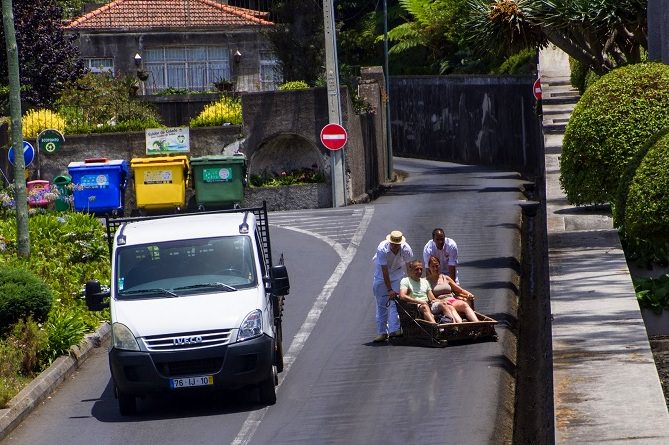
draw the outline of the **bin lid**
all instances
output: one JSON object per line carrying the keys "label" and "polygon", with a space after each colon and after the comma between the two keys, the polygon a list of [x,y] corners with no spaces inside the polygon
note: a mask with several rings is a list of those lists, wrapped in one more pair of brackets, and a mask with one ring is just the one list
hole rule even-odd
{"label": "bin lid", "polygon": [[191,164],[209,164],[214,163],[237,164],[237,163],[246,164],[247,159],[245,155],[241,153],[237,154],[231,155],[208,155],[196,157],[191,158]]}
{"label": "bin lid", "polygon": [[53,182],[54,184],[59,185],[64,185],[72,183],[72,179],[70,175],[60,175],[55,177],[54,176]]}
{"label": "bin lid", "polygon": [[47,180],[34,180],[26,182],[27,186],[44,186],[49,184],[49,181]]}
{"label": "bin lid", "polygon": [[189,162],[188,157],[184,155],[179,155],[177,156],[163,156],[141,157],[131,159],[131,167],[135,168],[134,167],[147,164],[176,165],[180,164],[188,166]]}
{"label": "bin lid", "polygon": [[68,163],[68,170],[84,169],[100,167],[119,167],[124,170],[128,171],[128,162],[125,160],[107,160],[109,161],[98,162],[76,161]]}

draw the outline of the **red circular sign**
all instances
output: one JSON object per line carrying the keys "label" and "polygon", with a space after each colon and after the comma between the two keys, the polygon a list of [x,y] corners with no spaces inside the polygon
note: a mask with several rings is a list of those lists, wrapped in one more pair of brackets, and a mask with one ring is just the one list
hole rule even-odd
{"label": "red circular sign", "polygon": [[542,98],[542,88],[540,80],[540,78],[537,78],[534,83],[533,86],[533,93],[536,100],[541,100]]}
{"label": "red circular sign", "polygon": [[320,134],[320,139],[323,145],[330,150],[339,150],[346,144],[348,136],[346,131],[340,124],[331,123],[324,126]]}

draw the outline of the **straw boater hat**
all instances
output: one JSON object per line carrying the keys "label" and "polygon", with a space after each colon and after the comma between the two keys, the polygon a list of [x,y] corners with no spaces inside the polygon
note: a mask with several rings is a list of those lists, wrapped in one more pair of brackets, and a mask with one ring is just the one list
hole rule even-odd
{"label": "straw boater hat", "polygon": [[402,233],[401,231],[395,230],[388,235],[387,234],[386,240],[392,244],[401,244],[405,242],[405,238]]}

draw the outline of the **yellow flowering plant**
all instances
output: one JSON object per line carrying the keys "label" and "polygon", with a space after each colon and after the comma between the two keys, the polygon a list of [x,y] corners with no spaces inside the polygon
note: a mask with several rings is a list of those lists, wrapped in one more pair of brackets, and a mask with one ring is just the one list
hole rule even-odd
{"label": "yellow flowering plant", "polygon": [[56,112],[46,109],[37,109],[28,111],[23,117],[22,122],[23,134],[24,138],[28,138],[32,139],[37,137],[40,132],[46,129],[54,129],[64,133],[65,129],[65,119]]}
{"label": "yellow flowering plant", "polygon": [[242,121],[242,116],[241,99],[231,96],[223,96],[221,99],[206,106],[201,113],[190,121],[190,127],[217,126],[225,124],[241,125]]}

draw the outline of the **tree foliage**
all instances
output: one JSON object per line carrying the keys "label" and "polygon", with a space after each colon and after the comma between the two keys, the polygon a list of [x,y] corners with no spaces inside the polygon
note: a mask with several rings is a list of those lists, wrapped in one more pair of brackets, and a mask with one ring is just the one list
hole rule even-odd
{"label": "tree foliage", "polygon": [[525,47],[513,48],[513,51],[489,51],[477,53],[471,42],[465,39],[468,24],[466,20],[470,12],[470,3],[466,0],[398,0],[402,10],[401,21],[389,31],[388,36],[393,45],[389,52],[415,71],[409,74],[487,73],[505,71],[506,67],[499,70],[506,58],[516,54]]}
{"label": "tree foliage", "polygon": [[467,0],[469,11],[466,21],[467,40],[482,54],[492,51],[499,52],[513,52],[526,47],[543,47],[550,42],[601,76],[615,67],[642,61],[643,49],[647,48],[646,31],[646,0]]}
{"label": "tree foliage", "polygon": [[268,31],[268,37],[276,54],[281,62],[284,81],[302,80],[312,84],[323,76],[325,60],[323,24],[323,11],[318,0],[313,0],[299,3],[292,0],[277,0],[270,11],[270,18],[276,25],[273,30]]}
{"label": "tree foliage", "polygon": [[[22,90],[22,101],[30,107],[50,107],[59,96],[65,85],[81,76],[84,72],[83,64],[72,38],[64,34],[61,22],[64,13],[56,0],[40,0],[26,1],[22,0],[13,2],[19,59]],[[0,54],[0,84],[8,85],[8,66],[6,54],[3,50]],[[2,36],[3,42],[5,37],[3,31]]]}

